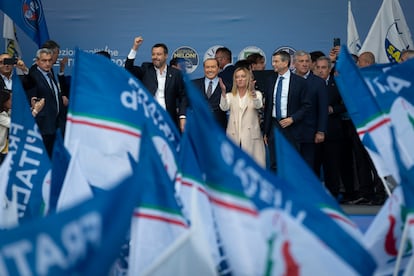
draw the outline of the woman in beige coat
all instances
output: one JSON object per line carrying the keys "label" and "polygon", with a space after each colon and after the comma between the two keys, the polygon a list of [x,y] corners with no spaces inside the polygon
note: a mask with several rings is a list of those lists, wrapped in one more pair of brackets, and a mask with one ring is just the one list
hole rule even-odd
{"label": "woman in beige coat", "polygon": [[220,78],[220,85],[222,92],[220,103],[220,108],[224,111],[229,111],[229,118],[226,131],[227,135],[259,164],[263,167],[265,167],[265,151],[264,142],[260,128],[258,109],[262,108],[263,104],[262,97],[262,92],[254,90],[254,86],[252,74],[248,69],[240,67],[236,69],[233,75],[233,86],[230,93],[226,93],[226,87]]}

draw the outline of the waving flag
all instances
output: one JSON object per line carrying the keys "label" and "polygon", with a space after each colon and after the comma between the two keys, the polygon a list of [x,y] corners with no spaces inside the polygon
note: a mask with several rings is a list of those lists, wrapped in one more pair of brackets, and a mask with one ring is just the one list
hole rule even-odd
{"label": "waving flag", "polygon": [[339,74],[335,78],[342,97],[347,107],[348,112],[358,132],[360,138],[370,155],[374,163],[378,173],[382,177],[391,175],[399,182],[399,176],[397,167],[393,153],[392,146],[390,126],[390,117],[384,112],[383,112],[375,99],[373,92],[369,88],[363,77],[345,48],[341,52],[339,58],[340,58],[336,68]]}
{"label": "waving flag", "polygon": [[372,52],[375,55],[377,64],[378,63],[400,62],[401,51],[407,49],[413,49],[414,47],[413,41],[401,7],[398,0],[384,0],[377,15],[362,46],[360,53],[368,51]]}
{"label": "waving flag", "polygon": [[[275,275],[284,273],[288,274],[303,271],[319,275],[328,275],[340,271],[346,274],[372,274],[376,265],[369,253],[352,237],[330,218],[318,208],[314,208],[314,203],[299,194],[293,193],[288,183],[261,168],[245,153],[230,141],[214,120],[200,93],[187,81],[187,89],[193,111],[187,115],[186,131],[194,147],[195,154],[205,177],[219,232],[232,274],[259,274]],[[308,254],[306,248],[322,255]],[[296,239],[301,236],[310,238],[304,239]],[[325,260],[317,266],[318,260]],[[286,215],[287,219],[277,219]]]}
{"label": "waving flag", "polygon": [[130,220],[140,188],[136,184],[140,176],[135,173],[110,191],[104,191],[92,199],[64,212],[31,220],[19,227],[6,231],[0,232],[0,250],[2,254],[2,264],[0,268],[0,275],[108,275],[110,268],[118,253],[130,225]]}
{"label": "waving flag", "polygon": [[361,44],[360,39],[356,25],[352,11],[351,5],[351,1],[348,1],[348,12],[347,33],[347,44],[349,52],[353,54],[358,55],[359,51],[361,48]]}
{"label": "waving flag", "polygon": [[56,211],[60,212],[60,211],[71,208],[89,199],[94,197],[93,191],[87,180],[84,175],[79,163],[79,145],[74,150],[69,162],[68,166],[58,197],[56,204]]}
{"label": "waving flag", "polygon": [[[363,240],[367,248],[375,259],[378,265],[377,270],[378,275],[391,275],[395,269],[400,243],[402,238],[403,228],[407,217],[406,206],[402,190],[400,186],[397,186],[394,190],[392,194],[387,200],[379,211],[367,230],[364,234]],[[402,263],[401,267],[405,267],[409,259],[412,255],[412,249],[408,247],[406,251],[403,255]]]}
{"label": "waving flag", "polygon": [[13,57],[17,57],[22,58],[22,54],[18,41],[16,37],[16,32],[14,24],[12,20],[5,14],[4,15],[3,33],[3,37],[5,40],[5,45],[6,53],[7,53]]}
{"label": "waving flag", "polygon": [[[339,74],[336,78],[341,93],[350,113],[352,119],[355,123],[362,141],[370,153],[376,166],[378,161],[383,162],[390,171],[398,183],[403,183],[400,174],[402,167],[409,168],[414,165],[412,142],[414,138],[414,89],[412,78],[414,71],[414,61],[390,66],[382,65],[369,67],[359,70],[350,59],[349,55],[345,51],[341,52],[337,68]],[[407,206],[412,206],[405,194],[410,195],[411,189],[404,191],[407,187],[401,184],[401,188],[397,187],[380,211],[364,236],[364,241],[378,263],[378,271],[384,271],[384,273],[392,273],[395,265],[403,229],[407,215]],[[406,260],[412,255],[411,248],[407,248],[405,252],[400,252],[404,258],[401,267],[405,267]],[[395,149],[395,142],[400,150]]]}
{"label": "waving flag", "polygon": [[50,192],[49,209],[48,213],[52,213],[55,211],[58,199],[60,195],[65,178],[68,169],[69,163],[71,158],[69,153],[64,146],[63,139],[62,135],[60,131],[58,131],[55,141],[52,154],[52,166],[51,185]]}
{"label": "waving flag", "polygon": [[[228,262],[217,227],[217,224],[214,213],[213,202],[210,202],[208,189],[204,182],[203,172],[199,166],[198,161],[195,155],[194,149],[189,137],[188,131],[185,131],[182,137],[179,155],[179,171],[176,184],[176,191],[183,206],[183,213],[188,214],[193,214],[190,218],[202,218],[202,229],[204,229],[204,239],[208,240],[209,247],[211,255],[214,260],[215,266],[219,275],[227,275],[230,271]],[[193,219],[191,219],[192,226],[193,228]],[[193,200],[195,196],[197,200]],[[198,213],[194,212],[198,209]]]}
{"label": "waving flag", "polygon": [[42,138],[31,112],[25,93],[17,76],[13,73],[13,94],[11,124],[9,132],[9,154],[12,155],[11,166],[7,191],[8,200],[17,199],[19,219],[26,219],[44,215],[46,210],[48,209],[51,177],[51,163],[44,146]]}
{"label": "waving flag", "polygon": [[8,183],[9,175],[9,171],[11,160],[11,155],[7,155],[3,162],[0,166],[0,229],[12,228],[18,225],[18,216],[16,198],[11,201],[8,200],[6,196],[6,190]]}
{"label": "waving flag", "polygon": [[146,121],[151,122],[148,126],[148,132],[157,137],[156,142],[156,147],[168,169],[169,177],[173,179],[176,173],[176,165],[175,156],[179,143],[179,132],[169,116],[163,108],[158,105],[151,94],[147,92],[143,85],[128,72],[104,57],[77,50],[75,56],[76,61],[72,75],[71,94],[65,136],[65,145],[72,154],[76,143],[80,143],[79,162],[86,178],[91,185],[98,185],[102,188],[107,188],[129,174],[131,170],[127,154],[132,154],[137,161],[139,150],[139,143],[137,143],[141,137],[141,129]]}
{"label": "waving flag", "polygon": [[49,36],[44,13],[40,0],[2,0],[0,3],[0,9],[11,18],[20,29],[25,33],[40,47],[45,41],[49,40]]}
{"label": "waving flag", "polygon": [[138,166],[142,174],[140,182],[135,184],[140,187],[141,192],[138,198],[138,204],[132,220],[129,265],[129,275],[166,275],[170,274],[183,275],[215,275],[212,258],[209,254],[207,242],[200,246],[203,236],[198,236],[199,240],[191,238],[196,232],[194,227],[201,227],[195,217],[191,216],[194,220],[190,225],[188,221],[183,215],[175,197],[174,183],[169,177],[160,158],[156,152],[151,136],[144,132],[141,142],[142,149]]}
{"label": "waving flag", "polygon": [[362,243],[362,234],[358,228],[347,216],[340,207],[336,200],[328,192],[299,154],[279,131],[276,131],[275,135],[276,139],[276,153],[278,168],[277,175],[289,183],[289,186],[294,194],[306,194],[309,201],[313,203],[314,207],[318,208],[328,215],[356,239]]}

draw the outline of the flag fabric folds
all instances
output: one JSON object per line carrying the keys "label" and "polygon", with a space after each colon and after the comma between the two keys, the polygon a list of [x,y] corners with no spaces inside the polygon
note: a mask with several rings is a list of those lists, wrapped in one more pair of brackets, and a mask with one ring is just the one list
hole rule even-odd
{"label": "flag fabric folds", "polygon": [[139,174],[134,174],[109,191],[104,191],[99,195],[69,210],[42,218],[34,219],[16,228],[0,232],[0,247],[2,264],[0,270],[0,275],[107,275],[119,251],[121,245],[129,228],[131,216],[139,193],[139,188],[136,184],[139,180]]}
{"label": "flag fabric folds", "polygon": [[414,71],[414,60],[392,65],[378,65],[360,69],[356,67],[349,54],[345,50],[340,53],[337,69],[339,73],[336,77],[337,83],[350,115],[356,126],[361,139],[371,156],[377,168],[381,168],[381,164],[385,164],[384,167],[390,169],[389,172],[400,185],[395,189],[364,235],[364,241],[378,264],[378,273],[393,273],[398,254],[402,257],[399,269],[403,271],[412,252],[411,245],[403,252],[399,251],[401,241],[403,237],[403,229],[407,222],[407,215],[412,212],[414,199],[413,194],[414,189],[412,172],[407,178],[407,172],[412,171],[414,163],[414,151],[412,144],[414,137],[414,88],[412,78]]}
{"label": "flag fabric folds", "polygon": [[11,165],[8,185],[7,190],[7,196],[10,201],[15,197],[17,201],[19,220],[42,216],[48,208],[49,201],[51,174],[51,163],[44,146],[42,137],[31,113],[25,92],[17,75],[13,73],[13,93],[11,121],[9,132],[9,153],[11,156]]}
{"label": "flag fabric folds", "polygon": [[72,75],[71,92],[65,136],[65,145],[71,154],[75,146],[79,142],[79,162],[86,178],[91,185],[98,185],[102,188],[107,188],[130,173],[131,169],[128,161],[127,154],[131,154],[137,161],[139,152],[139,143],[137,143],[141,137],[141,129],[146,121],[150,121],[147,132],[156,137],[156,147],[163,159],[172,180],[175,176],[176,168],[175,153],[179,145],[179,132],[166,111],[160,107],[153,97],[144,87],[139,80],[135,79],[131,74],[108,59],[98,55],[87,53],[77,49],[75,55],[76,61]]}
{"label": "flag fabric folds", "polygon": [[[200,93],[187,80],[187,89],[192,109],[187,115],[186,131],[194,147],[195,154],[205,177],[205,181],[214,210],[215,217],[226,257],[233,274],[259,274],[276,275],[281,271],[287,273],[292,269],[320,275],[336,273],[333,271],[345,271],[351,274],[371,274],[375,268],[375,262],[363,246],[318,208],[314,207],[312,200],[300,194],[295,194],[289,184],[258,165],[244,152],[230,141],[215,121]],[[302,254],[305,248],[323,254],[324,266],[315,266],[315,259],[309,254]],[[294,240],[301,235],[309,237],[306,241],[299,239],[297,244]],[[293,229],[283,233],[281,229]],[[292,243],[282,241],[292,239]],[[287,219],[278,220],[286,215]],[[275,262],[282,266],[273,266]],[[255,252],[253,258],[251,252]]]}
{"label": "flag fabric folds", "polygon": [[176,201],[174,183],[169,177],[159,156],[155,154],[156,150],[151,137],[144,129],[141,144],[141,150],[138,166],[142,174],[139,182],[134,185],[141,187],[137,205],[132,220],[129,265],[129,275],[167,275],[171,274],[182,275],[216,275],[211,254],[207,249],[209,245],[200,232],[204,230],[200,222],[204,219],[198,216],[196,201],[193,207],[194,215],[190,214],[191,222],[182,214],[182,206]]}
{"label": "flag fabric folds", "polygon": [[289,183],[289,187],[291,187],[291,193],[296,194],[306,194],[307,199],[312,202],[315,208],[318,208],[331,218],[346,231],[350,234],[357,240],[362,243],[362,234],[354,222],[351,221],[341,208],[338,203],[329,193],[300,155],[284,137],[278,130],[275,134],[276,149],[276,153],[278,168],[277,175]]}
{"label": "flag fabric folds", "polygon": [[0,9],[12,19],[17,26],[35,42],[38,45],[39,49],[43,43],[49,39],[49,35],[44,12],[43,11],[42,5],[40,0],[2,0],[0,3]]}
{"label": "flag fabric folds", "polygon": [[[203,173],[196,158],[193,144],[191,142],[188,131],[185,131],[182,136],[179,157],[179,170],[176,183],[176,192],[183,206],[183,213],[188,215],[193,214],[191,218],[202,218],[202,229],[204,229],[204,239],[208,240],[209,248],[209,252],[214,261],[215,266],[219,275],[226,275],[231,272],[229,266],[227,258],[225,253],[215,217],[214,210],[214,201],[210,201],[210,193],[207,186],[204,181]],[[192,225],[193,227],[193,219],[191,220]],[[198,213],[194,212],[198,209]]]}
{"label": "flag fabric folds", "polygon": [[360,53],[368,51],[372,52],[375,55],[377,64],[378,63],[400,62],[401,51],[408,49],[413,49],[414,47],[413,41],[401,7],[398,0],[384,0],[364,42],[360,51]]}
{"label": "flag fabric folds", "polygon": [[358,55],[359,51],[361,48],[361,44],[359,34],[356,25],[351,6],[351,1],[348,1],[348,11],[347,32],[347,45],[349,52],[353,54]]}
{"label": "flag fabric folds", "polygon": [[389,116],[382,111],[374,98],[374,95],[369,88],[352,58],[345,48],[340,53],[338,62],[336,69],[339,74],[335,78],[348,112],[358,132],[360,138],[370,155],[379,175],[383,177],[391,175],[398,181],[399,179],[397,166],[393,154]]}
{"label": "flag fabric folds", "polygon": [[5,49],[8,54],[13,57],[17,57],[22,58],[22,53],[17,39],[16,34],[15,26],[12,20],[5,14],[4,13],[4,17],[3,22],[4,20],[3,29],[3,37],[5,40]]}
{"label": "flag fabric folds", "polygon": [[49,208],[48,213],[54,212],[56,209],[57,202],[59,198],[65,178],[69,164],[71,158],[69,153],[65,148],[62,135],[60,131],[58,131],[55,141],[52,154],[52,161],[51,184],[50,191]]}

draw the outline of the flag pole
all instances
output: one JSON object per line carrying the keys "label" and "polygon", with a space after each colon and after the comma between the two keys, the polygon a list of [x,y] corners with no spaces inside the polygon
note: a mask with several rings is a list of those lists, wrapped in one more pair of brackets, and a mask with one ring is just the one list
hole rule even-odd
{"label": "flag pole", "polygon": [[[401,265],[401,262],[406,243],[408,236],[408,219],[406,219],[404,224],[404,228],[398,252],[396,264],[394,270],[393,276],[398,276],[398,272]],[[404,274],[407,275],[411,275],[409,274]]]}

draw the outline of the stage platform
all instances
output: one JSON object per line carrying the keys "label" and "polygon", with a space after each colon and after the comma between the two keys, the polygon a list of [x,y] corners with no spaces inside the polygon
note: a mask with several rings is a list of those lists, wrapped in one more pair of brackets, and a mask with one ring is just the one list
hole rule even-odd
{"label": "stage platform", "polygon": [[346,214],[348,214],[351,219],[358,225],[360,229],[363,233],[366,231],[370,224],[381,208],[383,206],[369,205],[341,205],[342,208]]}

